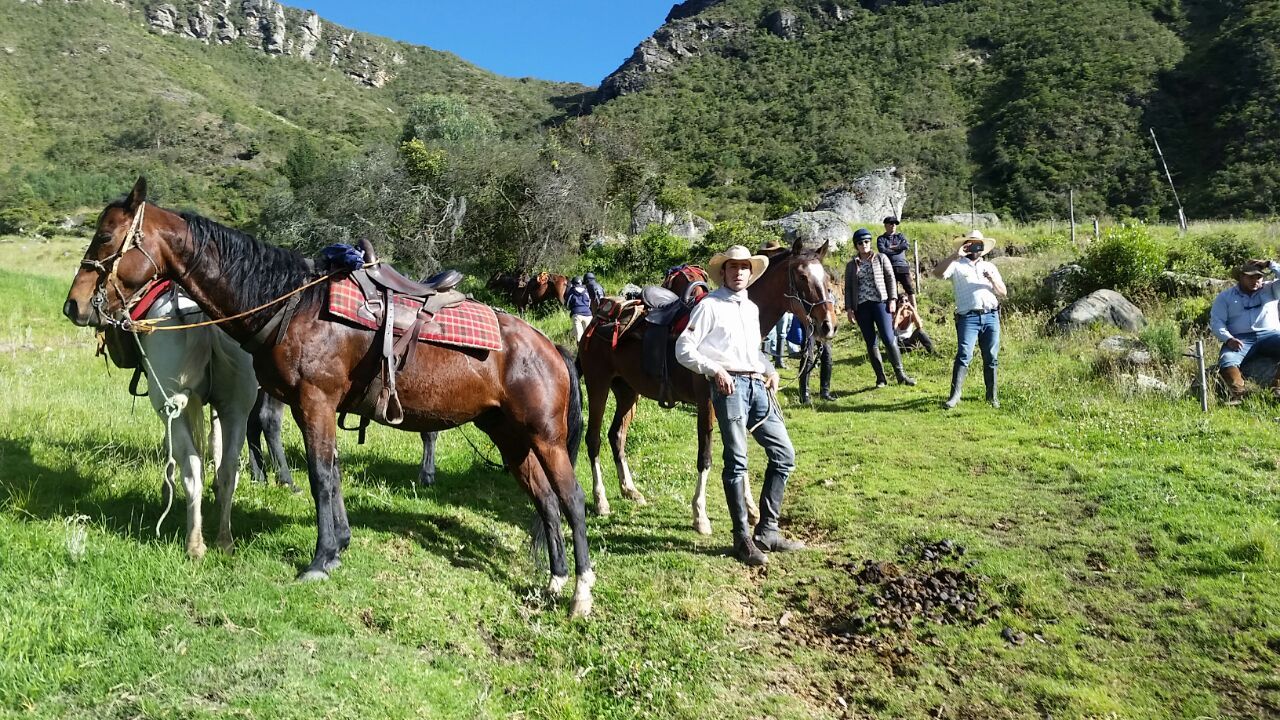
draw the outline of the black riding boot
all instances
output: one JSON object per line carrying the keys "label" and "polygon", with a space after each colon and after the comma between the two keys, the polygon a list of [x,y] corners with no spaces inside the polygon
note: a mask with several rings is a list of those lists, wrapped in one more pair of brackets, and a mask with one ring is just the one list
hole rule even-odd
{"label": "black riding boot", "polygon": [[947,409],[953,409],[960,401],[962,388],[968,367],[956,362],[953,365],[953,371],[950,397],[943,403],[943,407]]}
{"label": "black riding boot", "polygon": [[984,379],[986,390],[986,399],[993,407],[998,408],[1000,407],[997,390],[997,367],[984,366]]}
{"label": "black riding boot", "polygon": [[868,347],[868,355],[870,363],[876,375],[876,387],[881,388],[887,386],[887,379],[885,375],[883,364],[878,346],[873,344]]}
{"label": "black riding boot", "polygon": [[896,379],[899,384],[914,386],[917,382],[905,374],[902,363],[900,352],[896,344],[891,344],[886,347],[890,362],[894,370]]}
{"label": "black riding boot", "polygon": [[803,404],[808,404],[810,401],[810,397],[808,387],[809,373],[804,373],[799,376],[799,381],[798,385],[799,391],[799,402]]}
{"label": "black riding boot", "polygon": [[833,401],[837,398],[831,393],[832,365],[829,350],[826,350],[820,365],[820,395],[823,400],[828,401]]}
{"label": "black riding boot", "polygon": [[922,327],[917,329],[916,333],[921,344],[927,353],[931,354],[935,354],[935,347],[932,341]]}

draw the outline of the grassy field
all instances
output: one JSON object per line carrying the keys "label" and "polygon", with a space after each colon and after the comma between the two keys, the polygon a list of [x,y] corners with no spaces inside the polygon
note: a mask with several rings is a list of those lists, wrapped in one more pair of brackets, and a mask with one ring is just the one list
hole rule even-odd
{"label": "grassy field", "polygon": [[[799,455],[783,512],[786,528],[813,548],[750,571],[727,557],[730,533],[718,482],[708,498],[716,535],[703,539],[688,529],[694,460],[693,415],[643,402],[631,436],[631,465],[650,504],[641,508],[613,496],[613,516],[588,520],[598,581],[595,614],[585,622],[568,620],[565,601],[544,595],[545,573],[526,551],[532,507],[511,478],[484,465],[496,452],[474,427],[444,433],[438,486],[416,489],[417,436],[376,427],[365,446],[341,438],[344,478],[354,537],[344,565],[327,584],[298,584],[293,575],[309,560],[315,534],[310,498],[242,480],[233,517],[238,551],[190,562],[183,552],[180,505],[155,533],[160,510],[162,427],[146,404],[127,397],[127,373],[104,368],[88,331],[70,326],[59,310],[81,249],[76,242],[0,241],[0,593],[0,715],[48,718],[328,717],[657,718],[1184,718],[1280,716],[1280,439],[1277,408],[1259,399],[1202,414],[1193,398],[1126,392],[1092,369],[1097,332],[1071,339],[1044,336],[1037,314],[1006,317],[1001,410],[980,402],[981,376],[971,377],[963,405],[948,414],[937,407],[947,387],[954,333],[934,321],[942,356],[906,359],[920,386],[876,389],[855,332],[843,325],[836,343],[835,403],[797,404],[793,370],[784,371],[783,409]],[[857,620],[876,610],[856,571],[869,559],[917,569],[909,549],[946,539],[965,548],[965,556],[944,563],[978,583],[977,623],[908,622],[902,627],[859,632]],[[295,468],[304,468],[299,435],[290,423],[285,440]],[[924,289],[943,314],[950,295],[931,283]],[[568,320],[554,316],[539,323],[563,339]],[[756,486],[764,457],[752,450]]]}

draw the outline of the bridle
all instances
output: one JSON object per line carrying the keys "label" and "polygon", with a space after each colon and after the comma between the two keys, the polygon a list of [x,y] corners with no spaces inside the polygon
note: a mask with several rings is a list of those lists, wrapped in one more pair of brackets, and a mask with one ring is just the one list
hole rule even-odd
{"label": "bridle", "polygon": [[[830,312],[834,313],[835,309],[834,299],[822,287],[823,299],[816,301],[810,301],[800,296],[796,286],[795,275],[797,256],[793,254],[787,261],[788,292],[784,294],[785,298],[796,301],[804,311],[804,319],[806,331],[806,338],[800,374],[804,375],[815,367],[818,360],[817,343],[813,330],[814,325],[813,314],[817,308],[827,304],[832,306]],[[825,278],[826,270],[824,266],[823,271]]]}
{"label": "bridle", "polygon": [[[101,276],[91,296],[90,303],[100,317],[107,318],[105,310],[108,302],[108,288],[116,293],[121,302],[121,319],[108,319],[109,324],[126,329],[130,322],[130,311],[160,278],[161,270],[158,264],[148,251],[140,243],[144,218],[145,202],[140,204],[134,215],[128,231],[118,251],[103,259],[82,259],[80,266],[84,268],[91,268],[99,272]],[[142,253],[151,264],[154,270],[152,277],[127,298],[118,280],[118,263],[130,250],[136,250]]]}

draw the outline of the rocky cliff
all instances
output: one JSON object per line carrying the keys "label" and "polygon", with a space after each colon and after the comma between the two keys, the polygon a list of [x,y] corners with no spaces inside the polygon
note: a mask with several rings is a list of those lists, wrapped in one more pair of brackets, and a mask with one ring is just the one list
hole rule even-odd
{"label": "rocky cliff", "polygon": [[[66,3],[95,2],[113,5],[141,14],[152,31],[164,35],[174,35],[205,43],[227,44],[240,43],[270,55],[295,57],[304,61],[327,64],[340,70],[357,83],[369,87],[382,87],[395,76],[396,68],[405,62],[398,43],[358,33],[324,21],[315,13],[286,6],[274,0],[176,0],[172,2],[150,2],[146,0],[62,0]],[[18,0],[22,3],[42,5],[45,0]]]}

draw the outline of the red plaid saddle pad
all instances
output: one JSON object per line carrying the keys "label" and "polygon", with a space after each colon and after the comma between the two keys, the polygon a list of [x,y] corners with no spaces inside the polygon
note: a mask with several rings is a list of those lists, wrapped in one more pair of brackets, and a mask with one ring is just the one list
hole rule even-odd
{"label": "red plaid saddle pad", "polygon": [[[502,350],[502,340],[496,314],[491,307],[472,300],[467,300],[458,305],[442,310],[432,318],[432,323],[424,327],[418,340],[486,350]],[[378,329],[378,322],[365,308],[365,299],[358,285],[348,277],[330,283],[328,311],[333,316],[356,326],[374,330]],[[422,303],[410,298],[395,296],[397,314],[415,315],[422,308]]]}

